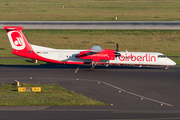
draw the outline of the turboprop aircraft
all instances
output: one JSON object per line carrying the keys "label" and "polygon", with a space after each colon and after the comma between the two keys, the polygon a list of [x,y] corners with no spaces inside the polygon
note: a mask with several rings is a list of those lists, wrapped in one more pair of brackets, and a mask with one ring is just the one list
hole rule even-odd
{"label": "turboprop aircraft", "polygon": [[118,43],[116,49],[117,50],[107,49],[103,49],[99,46],[95,46],[90,49],[83,50],[65,49],[56,49],[39,46],[30,44],[24,35],[22,31],[24,29],[23,27],[13,26],[3,26],[6,31],[13,50],[11,53],[20,56],[24,57],[38,60],[52,63],[61,64],[68,64],[87,65],[91,65],[90,70],[93,70],[96,65],[106,65],[106,67],[109,65],[133,65],[141,67],[142,66],[165,66],[165,70],[166,69],[170,66],[176,65],[176,63],[167,57],[163,54],[158,52],[130,52],[126,51],[124,52],[118,51]]}

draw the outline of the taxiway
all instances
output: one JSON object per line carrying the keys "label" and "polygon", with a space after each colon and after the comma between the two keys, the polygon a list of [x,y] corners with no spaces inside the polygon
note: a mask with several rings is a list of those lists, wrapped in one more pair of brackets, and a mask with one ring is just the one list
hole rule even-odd
{"label": "taxiway", "polygon": [[[54,119],[80,119],[128,119],[146,119],[151,118],[168,119],[170,118],[175,119],[180,118],[180,88],[179,83],[180,67],[179,65],[171,67],[167,70],[163,70],[162,68],[154,68],[124,67],[120,66],[114,67],[96,67],[95,71],[89,71],[88,67],[80,66],[80,68],[75,74],[75,71],[78,66],[54,65],[43,65],[37,66],[21,65],[0,65],[0,84],[5,83],[13,83],[15,79],[21,82],[19,83],[33,83],[52,84],[56,84],[68,89],[92,98],[106,103],[113,106],[72,106],[65,107],[61,106],[23,107],[0,107],[0,115],[3,120],[12,118],[10,114],[14,116],[19,115],[23,119],[27,118],[28,119],[47,119],[52,117]],[[15,120],[18,119],[19,120],[19,117],[13,117]],[[36,117],[31,116],[34,114]]]}
{"label": "taxiway", "polygon": [[180,30],[180,22],[178,21],[0,21],[0,29],[3,29],[4,26],[20,26],[25,28],[26,29],[66,29],[82,29],[80,30],[87,29],[120,29],[124,30],[129,29],[153,29],[172,30]]}

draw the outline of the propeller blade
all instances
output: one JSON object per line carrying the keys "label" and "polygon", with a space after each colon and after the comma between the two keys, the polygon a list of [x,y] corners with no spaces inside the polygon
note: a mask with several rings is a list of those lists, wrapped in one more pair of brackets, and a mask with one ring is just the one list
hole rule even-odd
{"label": "propeller blade", "polygon": [[118,48],[119,46],[117,42],[116,44],[116,48],[115,57],[117,57],[121,56],[121,54],[117,52],[119,51]]}
{"label": "propeller blade", "polygon": [[119,47],[118,43],[116,43],[116,51],[118,51],[118,47]]}

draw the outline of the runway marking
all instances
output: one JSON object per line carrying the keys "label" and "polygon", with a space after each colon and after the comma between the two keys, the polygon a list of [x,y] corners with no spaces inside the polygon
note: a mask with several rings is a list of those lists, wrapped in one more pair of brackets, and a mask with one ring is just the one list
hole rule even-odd
{"label": "runway marking", "polygon": [[89,81],[100,82],[104,84],[114,88],[120,90],[124,92],[132,95],[135,96],[145,99],[151,101],[161,104],[169,106],[173,106],[173,105],[160,101],[153,99],[140,95],[138,95],[138,94],[127,91],[126,90],[113,85],[106,82],[93,80],[83,79],[79,79],[82,80]]}

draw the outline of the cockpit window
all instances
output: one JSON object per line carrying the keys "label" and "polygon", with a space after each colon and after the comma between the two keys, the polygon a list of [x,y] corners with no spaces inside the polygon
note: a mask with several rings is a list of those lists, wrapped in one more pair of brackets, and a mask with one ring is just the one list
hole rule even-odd
{"label": "cockpit window", "polygon": [[166,58],[166,56],[164,55],[158,55],[158,58]]}

